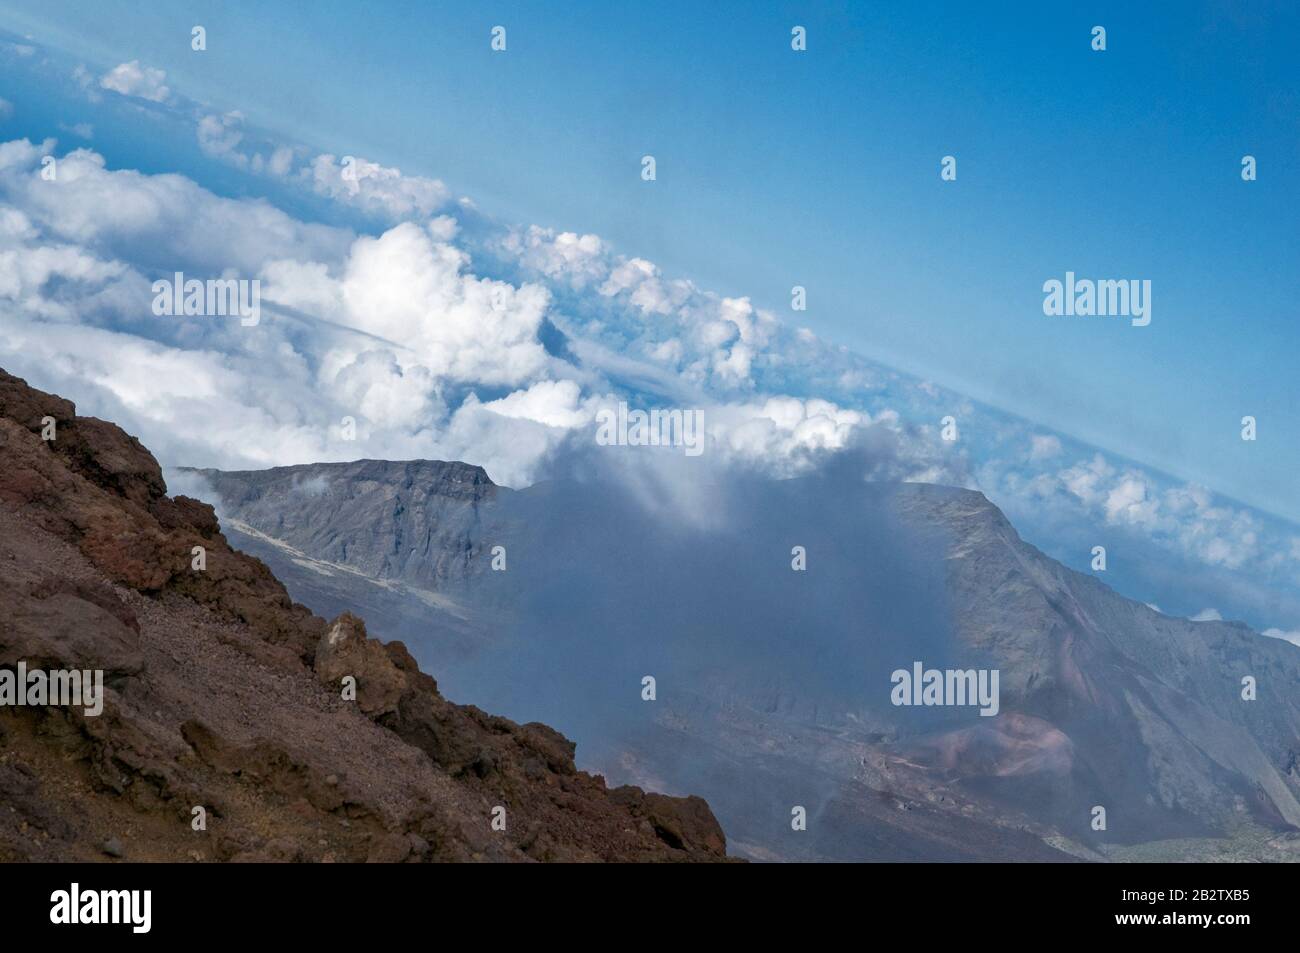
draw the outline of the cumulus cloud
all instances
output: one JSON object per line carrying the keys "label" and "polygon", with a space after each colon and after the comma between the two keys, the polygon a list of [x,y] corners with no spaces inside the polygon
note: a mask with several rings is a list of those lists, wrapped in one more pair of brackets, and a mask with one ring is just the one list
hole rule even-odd
{"label": "cumulus cloud", "polygon": [[785,396],[776,396],[759,403],[720,405],[712,409],[710,431],[731,454],[756,464],[776,464],[788,472],[797,472],[806,468],[820,452],[840,450],[848,445],[856,429],[871,423],[869,415],[842,407],[821,399],[806,400]]}
{"label": "cumulus cloud", "polygon": [[539,375],[549,360],[537,334],[551,298],[547,290],[537,284],[518,285],[478,277],[468,270],[469,258],[462,250],[436,239],[429,229],[404,222],[376,238],[363,237],[354,244],[337,285],[338,302],[335,310],[348,325],[408,346],[438,376],[457,381],[515,386]]}
{"label": "cumulus cloud", "polygon": [[608,250],[604,242],[594,234],[579,235],[573,232],[559,232],[530,225],[527,229],[510,229],[500,242],[501,248],[508,254],[516,258],[525,268],[549,278],[563,281],[577,290],[604,280],[609,270],[606,258]]}
{"label": "cumulus cloud", "polygon": [[[243,466],[353,458],[360,452],[387,457],[439,456],[491,463],[499,480],[526,481],[569,430],[589,419],[577,382],[546,377],[553,363],[537,336],[551,299],[545,287],[487,279],[472,273],[468,253],[454,246],[457,224],[444,216],[421,226],[406,222],[374,237],[298,222],[261,201],[221,199],[182,177],[107,170],[102,157],[83,149],[60,157],[57,183],[43,182],[35,170],[54,142],[0,144],[0,328],[7,369],[30,376],[41,385],[84,396],[92,409],[139,432],[169,462]],[[200,274],[235,274],[261,279],[264,299],[300,313],[305,323],[268,319],[255,331],[218,319],[157,319],[150,313],[150,278],[176,270]],[[444,392],[468,387],[516,388],[485,403],[472,392],[450,406]],[[357,422],[357,440],[350,444],[339,438],[339,422],[350,415]],[[41,321],[78,322],[77,334],[55,333]]]}
{"label": "cumulus cloud", "polygon": [[450,203],[451,193],[441,181],[424,177],[403,175],[399,169],[386,167],[362,158],[347,156],[337,159],[333,154],[321,154],[301,172],[318,194],[382,215],[395,220],[415,216],[427,216]]}
{"label": "cumulus cloud", "polygon": [[143,66],[137,59],[118,65],[100,78],[99,84],[101,88],[113,91],[125,96],[138,98],[157,103],[166,102],[170,95],[170,89],[165,85],[166,75],[164,70]]}
{"label": "cumulus cloud", "polygon": [[[0,287],[4,331],[19,365],[47,385],[91,395],[96,410],[134,427],[171,462],[251,466],[357,456],[440,456],[480,461],[503,483],[529,482],[566,439],[589,441],[596,410],[621,398],[618,362],[613,377],[550,355],[540,337],[553,297],[542,283],[501,281],[476,274],[452,217],[400,223],[374,236],[306,225],[259,201],[222,199],[182,177],[108,170],[102,157],[84,148],[60,157],[57,188],[41,188],[34,169],[54,144],[22,141],[0,145],[4,279]],[[774,396],[735,402],[713,398],[704,404],[710,439],[719,457],[779,473],[798,473],[820,457],[849,446],[858,430],[877,424],[897,426],[897,415],[872,416],[822,399]],[[157,320],[146,309],[150,277],[177,269],[258,277],[266,303],[302,319],[298,322],[268,319],[254,332],[217,320]],[[766,344],[775,321],[743,298],[715,298],[699,293],[673,321],[680,332],[650,349],[662,362],[705,361],[715,358],[735,375]],[[605,254],[603,246],[532,232],[536,249],[544,244],[572,266],[580,251]],[[49,336],[33,318],[82,323],[76,346]],[[212,126],[208,142],[218,151],[238,147],[234,121]],[[339,422],[355,420],[356,444],[341,442]],[[589,283],[605,272],[588,262]],[[88,302],[111,315],[96,321]],[[547,257],[536,271],[554,271]]]}
{"label": "cumulus cloud", "polygon": [[[217,197],[185,176],[111,170],[96,152],[80,148],[60,156],[57,184],[35,174],[54,141],[0,143],[0,329],[5,365],[48,388],[83,395],[91,411],[123,421],[170,463],[247,467],[337,459],[436,457],[481,463],[498,482],[522,486],[540,477],[561,450],[592,445],[595,411],[618,403],[702,410],[710,461],[778,477],[796,475],[871,445],[876,478],[974,485],[963,443],[954,448],[939,441],[935,421],[954,410],[963,424],[982,411],[959,396],[873,364],[802,329],[788,328],[748,297],[716,295],[641,258],[620,255],[598,236],[536,227],[497,228],[477,217],[463,230],[445,185],[362,160],[342,161],[252,139],[239,113],[196,112],[195,136],[203,151],[253,173],[267,173],[388,221],[369,234],[300,221],[263,200]],[[1138,532],[1213,566],[1244,568],[1264,556],[1300,564],[1300,536],[1273,546],[1257,516],[1196,486],[1179,486],[1101,454],[1070,460],[1059,438],[1001,417],[989,431],[1005,444],[1006,459],[984,461],[987,485],[1044,504],[1070,503],[1102,524]],[[260,279],[265,318],[255,331],[217,320],[158,320],[148,310],[150,281],[175,272]],[[339,436],[345,417],[356,422],[355,441]],[[54,323],[83,325],[75,335],[50,331]]]}
{"label": "cumulus cloud", "polygon": [[[756,371],[777,368],[784,359],[771,348],[780,326],[772,312],[756,307],[748,297],[723,297],[699,288],[688,280],[666,278],[657,265],[644,258],[617,256],[599,237],[532,227],[512,230],[493,247],[526,271],[575,291],[594,290],[583,302],[585,310],[601,310],[601,301],[620,319],[613,324],[600,317],[575,318],[582,332],[640,354],[657,363],[669,365],[691,384],[739,392],[757,390]],[[820,347],[814,336],[785,331],[789,340],[805,347]]]}
{"label": "cumulus cloud", "polygon": [[441,399],[439,383],[433,373],[423,365],[402,362],[394,352],[382,349],[367,349],[340,366],[330,379],[337,400],[344,406],[353,407],[366,420],[388,427],[411,431],[443,417],[447,410]]}
{"label": "cumulus cloud", "polygon": [[594,418],[594,412],[590,406],[583,406],[579,384],[570,380],[542,380],[526,389],[515,391],[505,397],[485,404],[485,409],[505,417],[534,421],[547,426],[565,429],[575,429],[591,422]]}
{"label": "cumulus cloud", "polygon": [[623,261],[611,270],[608,277],[599,288],[600,294],[611,297],[623,296],[634,306],[644,313],[667,315],[686,304],[696,289],[691,282],[680,279],[668,281],[662,278],[658,266],[643,258],[632,258]]}
{"label": "cumulus cloud", "polygon": [[1262,634],[1268,637],[1284,640],[1300,647],[1300,630],[1288,631],[1273,627],[1264,630]]}
{"label": "cumulus cloud", "polygon": [[1122,476],[1106,495],[1104,506],[1107,520],[1113,523],[1125,523],[1132,525],[1149,527],[1155,524],[1159,502],[1151,497],[1149,485],[1139,474],[1129,473]]}
{"label": "cumulus cloud", "polygon": [[1191,552],[1208,564],[1237,568],[1260,556],[1260,525],[1258,517],[1241,508],[1218,504],[1209,489],[1193,484],[1161,488],[1156,477],[1134,467],[1117,468],[1097,452],[1091,459],[1078,462],[1037,483],[1033,488],[1041,495],[1049,495],[1059,487],[1102,518],[1107,525],[1137,528],[1175,543],[1182,551]]}
{"label": "cumulus cloud", "polygon": [[230,268],[247,277],[255,276],[265,262],[281,256],[309,260],[336,260],[353,238],[343,230],[299,222],[263,200],[221,198],[179,174],[147,175],[125,170],[108,170],[102,156],[88,149],[77,149],[59,158],[57,182],[46,182],[34,173],[43,157],[56,151],[53,139],[36,144],[24,139],[0,145],[0,192],[49,236],[85,247],[107,257],[119,257],[161,273],[196,268],[218,274]]}
{"label": "cumulus cloud", "polygon": [[247,145],[243,114],[236,110],[221,114],[208,113],[200,116],[195,126],[196,136],[200,149],[206,154],[254,174],[265,174],[282,179],[289,176],[294,167],[299,150],[287,145],[270,146],[260,149],[250,149]]}
{"label": "cumulus cloud", "polygon": [[242,165],[247,163],[247,158],[236,151],[243,137],[240,127],[243,117],[237,110],[220,116],[211,114],[202,116],[197,125],[197,138],[201,149],[208,155],[230,159]]}

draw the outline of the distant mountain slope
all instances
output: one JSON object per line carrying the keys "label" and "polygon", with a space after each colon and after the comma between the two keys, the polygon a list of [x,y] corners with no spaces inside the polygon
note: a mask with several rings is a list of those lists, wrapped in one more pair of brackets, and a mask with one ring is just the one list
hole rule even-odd
{"label": "distant mountain slope", "polygon": [[[559,482],[512,493],[467,480],[464,464],[364,462],[243,474],[206,472],[224,509],[250,533],[237,538],[289,573],[290,590],[310,603],[328,589],[384,595],[379,631],[405,637],[423,660],[437,664],[452,695],[558,724],[579,740],[587,764],[613,777],[706,794],[740,850],[750,856],[849,859],[1058,859],[1145,856],[1298,859],[1300,847],[1300,649],[1233,623],[1198,623],[1166,617],[1060,565],[1021,540],[1002,514],[978,492],[923,485],[871,485],[838,474],[719,488],[715,526],[698,529],[610,484]],[[994,668],[1000,673],[1000,712],[988,718],[969,708],[894,707],[889,673],[917,662],[940,669]],[[491,545],[507,547],[509,572],[487,570]],[[645,673],[657,677],[658,699],[648,704],[638,694]],[[808,551],[808,571],[790,570],[794,544]],[[791,831],[795,806],[808,810],[808,830]],[[1256,679],[1258,699],[1241,698],[1246,675]],[[1106,830],[1092,828],[1097,806],[1106,809]],[[329,489],[314,497],[291,489],[307,485]]]}
{"label": "distant mountain slope", "polygon": [[[1073,790],[1090,792],[1096,803],[1123,805],[1135,817],[1125,839],[1137,839],[1148,820],[1157,832],[1170,815],[1185,814],[1189,825],[1223,826],[1240,813],[1282,828],[1300,828],[1300,650],[1284,641],[1262,637],[1241,623],[1192,621],[1170,617],[1114,593],[1097,578],[1070,570],[1022,541],[1002,514],[979,494],[917,491],[906,504],[906,518],[947,527],[952,539],[947,555],[957,628],[963,642],[996,656],[1002,665],[1004,706],[1051,726],[1069,741],[1069,777]],[[985,770],[1004,777],[1024,751],[1012,751]],[[1257,684],[1258,700],[1244,700],[1242,679],[1248,676]],[[962,770],[964,751],[948,751],[948,770]]]}
{"label": "distant mountain slope", "polygon": [[[0,670],[103,670],[103,713],[53,703],[0,707],[0,860],[378,860],[389,861],[528,860],[685,861],[725,859],[725,839],[706,803],[615,787],[575,769],[573,743],[543,724],[521,724],[447,701],[399,641],[381,645],[350,612],[328,622],[295,603],[263,563],[230,547],[210,506],[184,496],[168,497],[159,465],[140,443],[108,422],[77,416],[72,402],[40,392],[0,370]],[[356,680],[356,700],[343,699],[340,688],[348,676]],[[199,807],[207,827],[194,828]],[[54,439],[41,439],[52,419]],[[206,564],[195,568],[197,546]]]}
{"label": "distant mountain slope", "polygon": [[[191,471],[205,478],[241,519],[262,532],[320,560],[348,565],[371,577],[400,579],[425,588],[448,588],[462,583],[480,564],[469,540],[477,536],[480,506],[502,492],[480,467],[439,461],[394,462],[363,460],[349,463],[323,464],[224,473],[214,470]],[[328,521],[314,518],[325,510],[332,514]]]}

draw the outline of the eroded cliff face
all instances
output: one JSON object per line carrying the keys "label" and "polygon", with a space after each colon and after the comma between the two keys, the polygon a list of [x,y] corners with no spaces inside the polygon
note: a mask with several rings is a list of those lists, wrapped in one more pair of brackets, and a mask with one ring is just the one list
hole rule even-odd
{"label": "eroded cliff face", "polygon": [[242,522],[278,541],[322,561],[348,566],[370,578],[396,579],[426,590],[455,591],[486,569],[483,514],[493,501],[514,491],[495,485],[481,467],[459,462],[358,460],[353,462],[308,464],[253,471],[185,470],[201,478]]}
{"label": "eroded cliff face", "polygon": [[[263,562],[230,548],[210,506],[182,496],[169,497],[158,463],[139,442],[108,422],[76,416],[74,405],[0,371],[0,669],[101,670],[105,681],[102,714],[63,704],[0,707],[0,860],[290,860],[319,861],[526,860],[685,861],[724,859],[726,838],[706,803],[697,797],[671,798],[632,787],[607,788],[603,779],[575,770],[573,744],[543,724],[521,725],[445,699],[400,642],[380,643],[350,612],[328,622],[293,602]],[[355,700],[345,696],[349,678],[355,680]]]}

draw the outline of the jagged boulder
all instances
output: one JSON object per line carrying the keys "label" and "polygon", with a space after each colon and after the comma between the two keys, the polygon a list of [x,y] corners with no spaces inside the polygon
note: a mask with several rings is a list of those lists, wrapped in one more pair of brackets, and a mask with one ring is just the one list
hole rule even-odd
{"label": "jagged boulder", "polygon": [[314,666],[317,676],[328,685],[338,688],[348,676],[355,679],[355,699],[360,710],[370,717],[377,718],[397,711],[399,701],[407,686],[407,677],[392,661],[381,643],[367,637],[364,621],[346,611],[328,625],[316,648]]}

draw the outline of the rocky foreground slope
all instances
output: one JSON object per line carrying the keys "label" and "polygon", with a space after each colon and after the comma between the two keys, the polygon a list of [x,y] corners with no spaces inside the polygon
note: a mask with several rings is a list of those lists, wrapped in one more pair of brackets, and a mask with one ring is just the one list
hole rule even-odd
{"label": "rocky foreground slope", "polygon": [[[96,717],[77,707],[0,707],[0,860],[249,860],[338,861],[717,860],[726,857],[723,832],[703,799],[662,797],[631,786],[608,789],[602,778],[575,770],[573,744],[542,723],[521,725],[445,699],[400,642],[380,643],[349,613],[328,622],[292,601],[264,563],[230,548],[210,506],[182,496],[169,497],[157,462],[140,443],[109,422],[76,416],[74,405],[0,371],[0,668],[104,670],[104,711]],[[356,701],[344,700],[340,688],[348,674],[357,680]]]}

